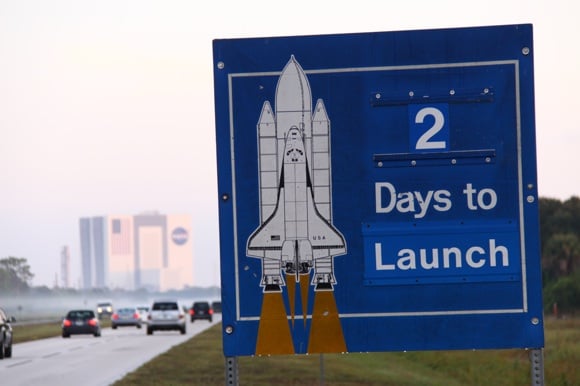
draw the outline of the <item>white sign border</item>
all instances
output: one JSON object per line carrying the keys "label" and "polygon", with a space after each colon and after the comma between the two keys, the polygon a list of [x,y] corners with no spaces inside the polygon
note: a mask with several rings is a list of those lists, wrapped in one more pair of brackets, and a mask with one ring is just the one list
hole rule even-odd
{"label": "white sign border", "polygon": [[[304,70],[305,74],[325,74],[338,73],[416,70],[466,67],[493,66],[514,65],[514,70],[517,150],[518,190],[518,207],[519,211],[522,284],[522,293],[523,307],[519,309],[508,309],[437,311],[374,313],[359,313],[339,314],[339,318],[399,317],[417,316],[452,315],[490,314],[505,314],[524,313],[528,312],[525,236],[524,221],[523,180],[520,89],[519,68],[519,60],[500,60],[494,61],[445,63],[410,65],[343,68]],[[241,77],[250,77],[279,76],[282,71],[269,72],[233,73],[228,74],[228,94],[230,133],[230,149],[231,155],[233,219],[234,262],[236,309],[236,321],[253,321],[260,320],[259,316],[241,317],[240,301],[237,226],[236,183],[235,167],[234,132],[235,134],[234,120],[233,79]]]}

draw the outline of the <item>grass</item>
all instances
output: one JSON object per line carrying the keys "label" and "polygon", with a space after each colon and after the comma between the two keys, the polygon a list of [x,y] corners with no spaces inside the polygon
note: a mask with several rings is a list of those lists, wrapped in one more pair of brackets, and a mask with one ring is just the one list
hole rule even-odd
{"label": "grass", "polygon": [[[277,384],[281,386],[298,385],[334,385],[339,386],[374,385],[418,385],[431,386],[488,385],[507,386],[530,385],[530,362],[526,350],[481,350],[477,351],[460,351],[353,354],[339,354],[256,357],[241,357],[237,358],[240,384],[256,386]],[[201,385],[208,386],[225,384],[225,361],[221,346],[221,324],[183,343],[145,364],[116,383],[115,386],[152,385]],[[580,318],[558,319],[546,319],[546,347],[544,351],[545,382],[552,386],[565,386],[580,385]],[[15,343],[61,335],[60,322],[33,325],[13,325]],[[109,326],[111,322],[103,321],[103,327]],[[322,367],[324,371],[324,384],[321,380]]]}
{"label": "grass", "polygon": [[[365,385],[369,386],[410,385],[439,386],[480,385],[515,386],[531,385],[529,352],[523,350],[483,350],[479,351],[459,351],[353,354],[339,354],[254,357],[241,357],[237,358],[240,384],[256,386],[266,385],[291,386],[327,385],[342,386]],[[154,359],[114,384],[118,386],[149,385],[202,385],[206,386],[225,385],[225,361],[221,346],[221,325],[217,325]],[[580,318],[546,321],[546,347],[544,353],[545,377],[546,383],[552,386],[565,386],[580,385],[580,373],[577,368],[580,361]],[[321,368],[324,368],[324,383],[321,379]]]}
{"label": "grass", "polygon": [[[61,327],[61,321],[55,321],[53,322],[24,325],[12,325],[14,343],[19,343],[58,336],[60,336],[62,332]],[[110,321],[101,321],[101,325],[103,328],[110,327]]]}

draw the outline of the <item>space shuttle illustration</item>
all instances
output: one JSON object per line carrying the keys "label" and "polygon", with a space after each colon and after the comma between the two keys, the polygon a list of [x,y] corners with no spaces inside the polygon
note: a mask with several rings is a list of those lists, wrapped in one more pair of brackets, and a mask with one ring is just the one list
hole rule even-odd
{"label": "space shuttle illustration", "polygon": [[332,224],[330,134],[330,122],[323,101],[319,98],[313,111],[310,85],[302,68],[292,55],[278,79],[275,96],[275,113],[268,101],[264,102],[257,125],[258,139],[260,199],[260,224],[247,240],[247,256],[262,259],[262,278],[260,284],[265,292],[282,292],[281,287],[285,285],[282,271],[287,278],[295,277],[297,283],[301,276],[313,272],[311,284],[315,286],[314,291],[332,291],[336,281],[333,264],[333,256],[346,254],[346,243],[344,237]]}

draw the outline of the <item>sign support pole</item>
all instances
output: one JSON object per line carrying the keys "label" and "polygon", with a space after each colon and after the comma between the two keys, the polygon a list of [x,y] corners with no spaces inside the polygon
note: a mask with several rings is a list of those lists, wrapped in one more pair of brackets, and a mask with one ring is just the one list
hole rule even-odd
{"label": "sign support pole", "polygon": [[325,374],[324,359],[324,355],[322,352],[320,355],[320,386],[324,386],[325,384]]}
{"label": "sign support pole", "polygon": [[238,366],[237,357],[226,357],[225,370],[226,379],[225,386],[239,386],[239,379]]}
{"label": "sign support pole", "polygon": [[531,373],[531,386],[545,386],[544,379],[544,366],[543,349],[533,349],[530,351]]}

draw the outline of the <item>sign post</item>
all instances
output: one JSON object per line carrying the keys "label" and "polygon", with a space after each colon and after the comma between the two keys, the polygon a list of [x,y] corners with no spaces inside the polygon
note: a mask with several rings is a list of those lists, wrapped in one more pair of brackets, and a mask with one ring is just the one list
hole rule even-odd
{"label": "sign post", "polygon": [[214,40],[217,157],[220,200],[220,234],[224,339],[224,356],[420,350],[542,348],[544,344],[542,309],[535,140],[532,25],[507,26],[292,37]]}

